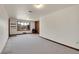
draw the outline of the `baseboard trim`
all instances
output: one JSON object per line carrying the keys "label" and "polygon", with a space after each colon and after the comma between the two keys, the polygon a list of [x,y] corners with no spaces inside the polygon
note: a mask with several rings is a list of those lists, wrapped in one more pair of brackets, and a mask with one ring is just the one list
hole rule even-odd
{"label": "baseboard trim", "polygon": [[37,33],[21,33],[19,34],[11,34],[10,37],[20,35],[31,34],[39,34]]}
{"label": "baseboard trim", "polygon": [[64,46],[75,50],[78,51],[79,51],[79,49],[66,45],[55,41],[48,39],[44,37],[40,36],[42,38],[51,42],[53,42]]}

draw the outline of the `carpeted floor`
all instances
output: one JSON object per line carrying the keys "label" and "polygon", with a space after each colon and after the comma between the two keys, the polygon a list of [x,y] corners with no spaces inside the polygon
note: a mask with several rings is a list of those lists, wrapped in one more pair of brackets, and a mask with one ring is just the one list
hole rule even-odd
{"label": "carpeted floor", "polygon": [[19,35],[12,37],[10,37],[10,38],[4,50],[3,49],[3,54],[78,54],[79,52],[79,51],[77,51],[73,49],[71,49],[67,47],[57,44],[53,42],[51,42],[42,38],[39,37],[38,34],[26,34],[24,35]]}

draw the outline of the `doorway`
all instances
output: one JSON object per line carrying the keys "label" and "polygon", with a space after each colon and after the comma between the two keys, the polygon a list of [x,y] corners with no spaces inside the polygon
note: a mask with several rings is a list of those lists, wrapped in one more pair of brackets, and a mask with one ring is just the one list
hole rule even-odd
{"label": "doorway", "polygon": [[35,29],[38,34],[39,34],[39,21],[35,21]]}

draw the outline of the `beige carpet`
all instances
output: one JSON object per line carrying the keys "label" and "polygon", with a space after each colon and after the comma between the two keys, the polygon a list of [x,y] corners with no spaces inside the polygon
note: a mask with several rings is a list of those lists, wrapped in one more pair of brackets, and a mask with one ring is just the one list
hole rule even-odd
{"label": "beige carpet", "polygon": [[12,37],[10,37],[10,38],[4,50],[3,49],[3,54],[78,54],[79,52],[79,51],[77,51],[73,49],[71,49],[67,47],[57,44],[53,42],[51,42],[42,38],[39,37],[38,34],[26,34],[24,35],[19,35]]}

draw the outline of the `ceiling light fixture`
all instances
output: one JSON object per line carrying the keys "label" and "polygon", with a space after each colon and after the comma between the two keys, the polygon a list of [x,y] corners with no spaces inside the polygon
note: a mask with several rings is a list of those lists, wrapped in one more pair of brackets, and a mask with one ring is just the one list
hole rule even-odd
{"label": "ceiling light fixture", "polygon": [[18,24],[21,24],[19,21]]}
{"label": "ceiling light fixture", "polygon": [[41,4],[35,4],[34,6],[37,8],[41,8],[45,5]]}
{"label": "ceiling light fixture", "polygon": [[21,23],[21,25],[24,25],[24,23]]}

